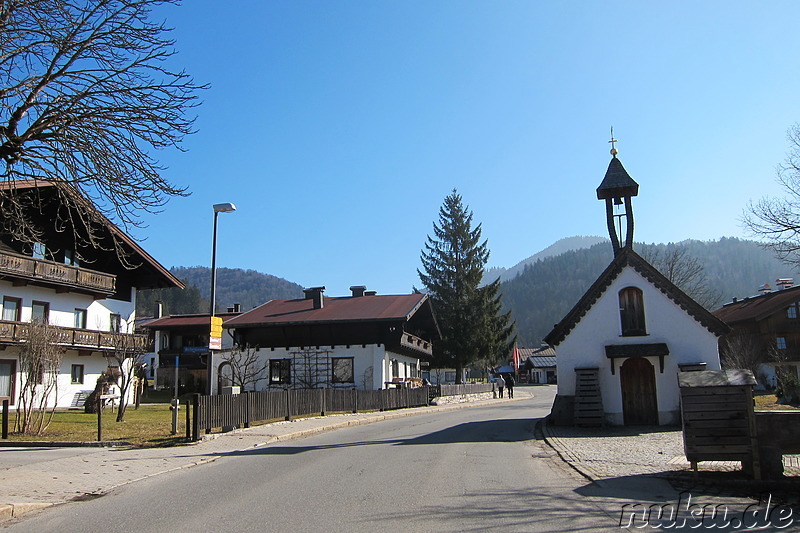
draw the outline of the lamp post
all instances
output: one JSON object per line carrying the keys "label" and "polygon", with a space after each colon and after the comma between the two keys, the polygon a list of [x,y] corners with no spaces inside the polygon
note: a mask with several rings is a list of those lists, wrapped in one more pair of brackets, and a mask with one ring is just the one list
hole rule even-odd
{"label": "lamp post", "polygon": [[[211,323],[213,323],[215,314],[216,300],[216,249],[217,235],[218,213],[234,212],[237,209],[233,203],[222,203],[213,205],[214,214],[213,219],[212,254],[211,263],[210,311]],[[212,369],[213,349],[209,345],[209,354],[207,368],[207,393],[212,394]]]}

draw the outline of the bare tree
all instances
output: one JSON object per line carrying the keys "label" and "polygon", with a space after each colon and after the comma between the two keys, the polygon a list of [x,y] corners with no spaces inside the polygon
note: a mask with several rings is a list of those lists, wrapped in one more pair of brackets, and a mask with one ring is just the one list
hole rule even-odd
{"label": "bare tree", "polygon": [[763,383],[764,379],[759,373],[759,366],[767,361],[768,357],[766,349],[763,342],[759,336],[755,334],[742,332],[728,334],[720,343],[720,358],[723,369],[744,369],[752,371],[754,376]]}
{"label": "bare tree", "polygon": [[256,347],[246,346],[244,347],[236,347],[223,356],[223,360],[230,365],[230,378],[232,385],[241,387],[241,390],[256,390],[258,383],[262,380],[267,378],[269,367],[269,360],[260,358]]}
{"label": "bare tree", "polygon": [[145,336],[129,334],[116,334],[113,338],[114,347],[112,351],[106,354],[109,369],[112,370],[111,374],[115,379],[120,391],[119,406],[116,419],[117,423],[123,421],[129,401],[129,395],[132,385],[136,379],[136,369],[147,349],[147,340]]}
{"label": "bare tree", "polygon": [[35,321],[25,325],[23,340],[19,353],[21,383],[16,421],[16,430],[25,434],[42,435],[52,421],[57,402],[59,373],[64,350],[58,345],[59,335],[55,327],[39,321]]}
{"label": "bare tree", "polygon": [[330,352],[326,350],[319,350],[308,348],[291,352],[292,358],[293,373],[292,380],[296,388],[315,388],[329,383],[330,369]]}
{"label": "bare tree", "polygon": [[685,247],[672,244],[663,249],[655,246],[645,246],[642,251],[642,257],[657,269],[669,280],[698,303],[707,309],[713,309],[719,306],[722,299],[721,294],[710,286],[704,267],[695,257],[689,255]]}
{"label": "bare tree", "polygon": [[[28,180],[54,184],[65,204],[74,208],[59,217],[70,217],[73,227],[83,229],[89,245],[99,245],[96,230],[100,212],[125,227],[138,226],[141,212],[157,212],[171,196],[186,195],[186,189],[172,184],[162,176],[163,169],[148,152],[171,147],[179,148],[184,137],[193,131],[193,118],[186,115],[197,103],[196,91],[201,88],[185,72],[173,70],[169,64],[175,50],[169,27],[150,20],[152,8],[165,4],[177,4],[180,0],[5,0],[0,3],[0,173],[11,185],[0,203],[0,215],[4,220],[3,229],[22,242],[36,242],[43,229],[26,216],[26,208],[40,200],[33,194],[22,199],[14,192],[13,181]],[[87,208],[88,200],[98,207],[99,213]],[[112,249],[117,243],[103,244]],[[54,220],[57,226],[66,220]]]}
{"label": "bare tree", "polygon": [[777,167],[777,180],[786,195],[780,198],[765,197],[755,202],[751,202],[744,214],[743,223],[753,236],[763,239],[765,245],[773,250],[778,258],[789,264],[800,265],[800,124],[794,124],[786,134],[790,145],[785,162]]}

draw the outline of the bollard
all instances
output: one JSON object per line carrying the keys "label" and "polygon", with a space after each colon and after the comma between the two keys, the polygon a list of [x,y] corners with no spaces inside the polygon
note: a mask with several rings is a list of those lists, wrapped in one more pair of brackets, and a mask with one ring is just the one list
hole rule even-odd
{"label": "bollard", "polygon": [[102,406],[103,408],[102,401],[102,394],[97,394],[97,440],[98,442],[102,441]]}
{"label": "bollard", "polygon": [[6,440],[8,437],[9,409],[9,404],[10,402],[8,398],[2,400],[2,439]]}
{"label": "bollard", "polygon": [[190,414],[191,409],[191,405],[187,400],[186,405],[185,414],[185,435],[187,442],[191,442],[191,412]]}

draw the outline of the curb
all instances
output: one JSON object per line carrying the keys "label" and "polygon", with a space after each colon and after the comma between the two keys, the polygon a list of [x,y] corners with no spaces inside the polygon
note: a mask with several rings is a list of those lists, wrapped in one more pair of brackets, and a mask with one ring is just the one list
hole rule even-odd
{"label": "curb", "polygon": [[554,450],[561,460],[583,477],[593,483],[600,485],[602,477],[591,468],[582,464],[581,460],[569,450],[569,448],[562,444],[559,438],[552,434],[548,421],[550,416],[543,418],[540,423],[542,427],[542,434],[545,442]]}
{"label": "curb", "polygon": [[0,504],[0,520],[5,520],[18,517],[27,513],[53,506],[53,503],[14,503],[10,504]]}

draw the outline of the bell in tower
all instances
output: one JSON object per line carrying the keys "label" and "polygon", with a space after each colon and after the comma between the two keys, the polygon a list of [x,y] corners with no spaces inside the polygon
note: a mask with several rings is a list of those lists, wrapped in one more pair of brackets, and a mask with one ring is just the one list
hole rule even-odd
{"label": "bell in tower", "polygon": [[[607,224],[615,258],[619,253],[622,247],[632,248],[634,223],[631,198],[638,195],[638,184],[630,177],[617,157],[618,152],[615,147],[616,139],[614,139],[612,130],[611,148],[612,159],[602,182],[596,191],[598,199],[605,200]],[[624,230],[624,245],[621,246],[620,238]]]}

